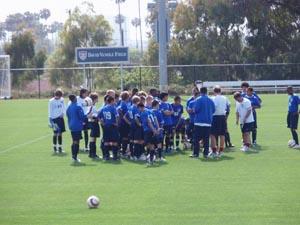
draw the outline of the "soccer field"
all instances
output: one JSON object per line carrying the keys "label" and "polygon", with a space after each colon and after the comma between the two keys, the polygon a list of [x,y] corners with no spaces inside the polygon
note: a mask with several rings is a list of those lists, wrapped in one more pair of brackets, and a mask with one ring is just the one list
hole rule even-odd
{"label": "soccer field", "polygon": [[[79,158],[85,163],[80,166],[71,165],[70,146],[71,141],[69,131],[64,134],[64,147],[67,155],[62,156],[52,155],[51,131],[47,126],[47,100],[16,100],[0,102],[0,224],[42,225],[111,224],[129,225],[204,224],[236,224],[240,225],[257,224],[300,224],[300,151],[287,148],[287,141],[291,139],[289,131],[286,127],[287,95],[262,95],[263,107],[258,112],[258,150],[247,153],[240,152],[241,136],[239,128],[235,124],[234,106],[229,121],[229,128],[235,148],[227,152],[222,159],[202,161],[188,158],[190,151],[167,156],[167,163],[148,168],[145,164],[123,160],[117,164],[91,161],[85,153],[80,153]],[[98,209],[87,210],[86,199],[93,194],[100,197],[101,205]]]}

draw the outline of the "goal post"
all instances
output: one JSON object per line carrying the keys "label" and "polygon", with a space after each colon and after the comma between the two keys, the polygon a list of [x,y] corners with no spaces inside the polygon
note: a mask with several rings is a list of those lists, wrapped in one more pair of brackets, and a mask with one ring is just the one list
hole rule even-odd
{"label": "goal post", "polygon": [[8,55],[0,55],[0,99],[9,99],[12,97],[11,94],[11,83],[10,64],[10,56]]}

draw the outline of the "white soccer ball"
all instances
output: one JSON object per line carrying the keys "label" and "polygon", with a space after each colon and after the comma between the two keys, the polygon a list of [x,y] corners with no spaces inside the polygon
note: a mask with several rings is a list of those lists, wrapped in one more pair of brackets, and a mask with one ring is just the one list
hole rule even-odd
{"label": "white soccer ball", "polygon": [[98,208],[98,207],[100,203],[100,201],[98,197],[94,196],[90,196],[87,200],[87,204],[89,208]]}
{"label": "white soccer ball", "polygon": [[86,107],[87,106],[92,106],[93,104],[93,102],[91,98],[90,97],[86,97],[85,100]]}
{"label": "white soccer ball", "polygon": [[190,149],[191,147],[191,143],[189,142],[185,142],[183,143],[184,149]]}
{"label": "white soccer ball", "polygon": [[292,148],[292,146],[293,148],[296,144],[294,140],[289,140],[288,143],[288,147]]}

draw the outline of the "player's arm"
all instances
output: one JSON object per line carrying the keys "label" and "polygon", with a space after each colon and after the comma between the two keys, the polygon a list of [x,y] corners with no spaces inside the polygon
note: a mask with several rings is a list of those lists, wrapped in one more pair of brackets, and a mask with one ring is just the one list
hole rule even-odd
{"label": "player's arm", "polygon": [[51,129],[53,126],[53,121],[51,117],[52,112],[53,110],[52,101],[49,101],[48,108],[48,124]]}
{"label": "player's arm", "polygon": [[148,125],[152,132],[156,135],[157,134],[157,130],[155,129],[150,119],[151,118],[147,118],[147,121]]}
{"label": "player's arm", "polygon": [[240,113],[236,112],[236,125],[240,124],[239,123],[239,114]]}
{"label": "player's arm", "polygon": [[129,125],[131,124],[130,121],[129,122],[127,115],[128,117],[128,111],[123,117],[124,121]]}

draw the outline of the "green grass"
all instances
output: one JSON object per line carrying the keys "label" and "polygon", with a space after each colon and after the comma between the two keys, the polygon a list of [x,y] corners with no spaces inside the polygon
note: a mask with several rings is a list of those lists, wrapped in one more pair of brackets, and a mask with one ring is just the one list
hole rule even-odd
{"label": "green grass", "polygon": [[[233,151],[227,152],[223,160],[191,160],[188,152],[167,157],[168,163],[148,169],[144,164],[123,161],[119,164],[114,164],[91,161],[86,154],[81,154],[80,158],[85,164],[81,166],[72,166],[70,158],[70,136],[68,131],[64,136],[64,145],[67,152],[67,156],[53,156],[51,150],[51,131],[47,126],[47,100],[17,100],[0,102],[0,224],[44,225],[111,224],[130,225],[153,224],[157,225],[176,224],[180,225],[199,224],[263,224],[300,224],[300,152],[286,148],[291,135],[285,125],[287,102],[287,95],[264,95],[263,107],[258,114],[259,123],[258,138],[260,146],[258,153],[246,154],[239,151],[237,147]],[[229,123],[233,143],[237,146],[242,142],[239,128],[234,125],[234,114],[232,112]],[[86,198],[93,193],[101,198],[101,208],[94,210],[87,209]],[[49,136],[26,145],[25,143],[49,134]]]}

